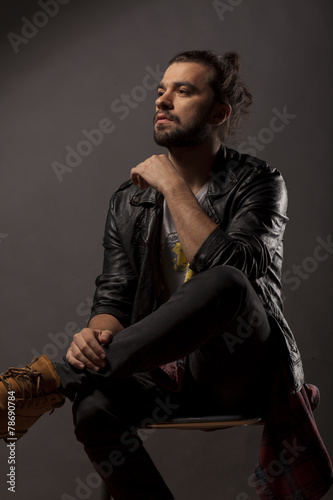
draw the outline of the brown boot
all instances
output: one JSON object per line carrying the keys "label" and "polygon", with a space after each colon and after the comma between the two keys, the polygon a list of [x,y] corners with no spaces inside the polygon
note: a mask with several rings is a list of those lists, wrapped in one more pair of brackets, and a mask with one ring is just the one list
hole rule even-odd
{"label": "brown boot", "polygon": [[60,386],[60,380],[51,362],[47,356],[43,355],[38,359],[36,356],[31,363],[22,368],[10,368],[5,372],[0,375],[0,439],[19,438],[23,436],[32,425],[46,412],[53,412],[55,408],[62,406],[65,401],[64,396],[57,390]]}

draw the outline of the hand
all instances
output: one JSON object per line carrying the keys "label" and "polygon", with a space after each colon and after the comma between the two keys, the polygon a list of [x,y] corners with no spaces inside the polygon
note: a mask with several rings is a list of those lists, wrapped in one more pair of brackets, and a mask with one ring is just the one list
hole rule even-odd
{"label": "hand", "polygon": [[145,189],[150,186],[163,194],[165,188],[176,182],[183,181],[183,180],[172,163],[165,154],[160,155],[154,155],[144,161],[131,170],[131,180],[134,185],[138,185],[140,189]]}
{"label": "hand", "polygon": [[110,330],[101,330],[89,328],[85,328],[74,335],[73,340],[67,352],[66,357],[67,361],[74,367],[78,369],[88,368],[97,371],[105,366],[105,353],[100,344],[107,344],[110,342],[113,335]]}

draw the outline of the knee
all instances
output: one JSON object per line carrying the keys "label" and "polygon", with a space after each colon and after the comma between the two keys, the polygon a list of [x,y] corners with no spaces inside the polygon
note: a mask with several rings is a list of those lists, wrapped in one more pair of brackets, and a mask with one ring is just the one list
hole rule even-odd
{"label": "knee", "polygon": [[217,266],[207,271],[207,284],[206,293],[207,295],[220,313],[224,319],[228,318],[232,318],[242,310],[246,301],[251,286],[245,275],[238,269],[230,266],[223,265]]}
{"label": "knee", "polygon": [[105,406],[92,395],[85,396],[81,394],[76,399],[73,405],[73,417],[75,429],[74,430],[77,440],[87,445],[87,440],[97,440],[99,431],[101,428],[101,422],[105,413]]}
{"label": "knee", "polygon": [[232,266],[226,265],[220,265],[210,269],[213,271],[215,270],[216,274],[225,281],[232,283],[230,284],[235,284],[238,286],[242,286],[248,281],[244,273],[237,268]]}
{"label": "knee", "polygon": [[207,271],[206,271],[210,289],[214,290],[216,294],[226,293],[235,297],[241,296],[248,286],[249,282],[243,272],[236,268],[231,266],[225,265],[220,265],[214,267]]}

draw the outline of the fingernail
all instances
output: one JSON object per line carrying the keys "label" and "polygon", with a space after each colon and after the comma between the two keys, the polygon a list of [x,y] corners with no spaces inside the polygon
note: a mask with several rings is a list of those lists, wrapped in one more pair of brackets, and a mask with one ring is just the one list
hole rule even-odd
{"label": "fingernail", "polygon": [[94,369],[93,367],[94,371],[98,372],[96,371],[99,371],[99,367],[95,366],[94,365]]}

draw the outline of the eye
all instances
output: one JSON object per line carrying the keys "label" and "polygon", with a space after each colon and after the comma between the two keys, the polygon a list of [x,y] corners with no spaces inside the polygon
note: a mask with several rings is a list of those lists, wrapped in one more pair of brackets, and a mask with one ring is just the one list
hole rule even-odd
{"label": "eye", "polygon": [[189,95],[190,93],[187,89],[181,88],[178,90],[179,93],[185,95]]}
{"label": "eye", "polygon": [[158,97],[162,95],[163,95],[164,91],[163,89],[158,89],[157,93]]}

